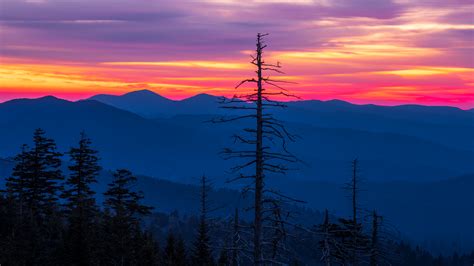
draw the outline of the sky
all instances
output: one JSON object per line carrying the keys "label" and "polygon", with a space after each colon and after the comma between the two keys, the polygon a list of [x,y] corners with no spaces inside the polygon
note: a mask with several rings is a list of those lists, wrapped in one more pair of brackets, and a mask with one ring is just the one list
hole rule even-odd
{"label": "sky", "polygon": [[181,99],[200,93],[229,96],[236,93],[235,85],[241,80],[254,75],[250,55],[255,48],[255,37],[258,32],[267,33],[265,58],[267,62],[281,62],[285,73],[277,75],[279,79],[292,81],[284,87],[304,99],[339,99],[361,104],[368,103],[387,105],[412,104],[456,106],[462,108],[474,108],[474,3],[470,0],[215,0],[194,1],[181,0],[0,0],[0,102],[15,98],[51,95],[72,100],[82,99],[99,93],[120,94],[136,90],[149,89],[171,99]]}

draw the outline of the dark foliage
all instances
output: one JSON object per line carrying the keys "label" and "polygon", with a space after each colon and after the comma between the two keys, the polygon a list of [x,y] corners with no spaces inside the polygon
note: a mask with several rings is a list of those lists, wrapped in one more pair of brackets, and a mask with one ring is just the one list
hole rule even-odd
{"label": "dark foliage", "polygon": [[101,168],[98,164],[97,152],[90,147],[91,141],[86,137],[85,133],[81,133],[79,145],[70,149],[69,155],[71,159],[71,164],[69,167],[70,173],[65,183],[65,188],[62,197],[66,200],[65,209],[68,219],[68,226],[65,238],[65,248],[64,252],[68,254],[66,263],[73,265],[89,265],[94,261],[96,253],[96,248],[94,244],[97,242],[97,233],[99,229],[99,221],[97,213],[98,211],[94,196],[95,192],[91,189],[90,185],[95,182]]}
{"label": "dark foliage", "polygon": [[195,241],[194,242],[192,261],[194,265],[202,266],[209,265],[213,265],[214,263],[212,256],[212,251],[210,245],[209,227],[208,214],[208,194],[210,188],[206,176],[202,176],[201,180],[200,211],[200,216],[198,228]]}

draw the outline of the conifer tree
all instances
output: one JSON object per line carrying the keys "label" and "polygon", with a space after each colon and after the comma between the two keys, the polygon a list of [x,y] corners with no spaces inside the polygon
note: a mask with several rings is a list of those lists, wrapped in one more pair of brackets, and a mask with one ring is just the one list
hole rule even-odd
{"label": "conifer tree", "polygon": [[156,241],[155,241],[151,232],[138,232],[140,236],[136,237],[136,238],[141,246],[139,250],[137,265],[161,265],[161,260],[160,256],[159,247]]}
{"label": "conifer tree", "polygon": [[193,262],[193,265],[197,265],[201,266],[206,265],[212,265],[213,263],[212,252],[210,246],[209,227],[207,213],[208,215],[208,193],[210,188],[207,182],[206,176],[202,176],[201,181],[200,206],[200,217],[197,234],[194,244],[193,254],[192,258]]}
{"label": "conifer tree", "polygon": [[175,265],[176,259],[177,261],[176,246],[176,240],[174,234],[170,231],[167,236],[166,243],[165,247],[164,248],[163,259],[164,265]]}
{"label": "conifer tree", "polygon": [[142,193],[132,190],[138,179],[129,171],[125,169],[119,169],[114,174],[113,180],[108,189],[104,194],[106,196],[105,205],[109,214],[106,218],[105,225],[111,234],[110,239],[110,244],[108,252],[112,260],[119,265],[128,265],[134,261],[141,248],[139,244],[131,246],[128,244],[133,242],[134,237],[140,229],[140,223],[142,216],[150,214],[152,208],[141,204],[143,197]]}
{"label": "conifer tree", "polygon": [[138,191],[132,191],[137,182],[137,178],[128,170],[124,169],[119,169],[113,173],[114,180],[108,185],[108,189],[104,194],[106,197],[105,205],[112,210],[114,216],[117,217],[126,218],[126,222],[133,224],[139,221],[142,216],[150,214],[152,208],[141,204],[141,201],[144,197],[142,192]]}
{"label": "conifer tree", "polygon": [[14,160],[16,163],[13,169],[12,176],[6,179],[6,188],[7,194],[11,199],[15,200],[18,205],[19,217],[23,217],[23,213],[25,201],[26,193],[26,184],[27,180],[31,180],[30,168],[32,168],[27,165],[32,162],[29,160],[28,145],[24,144],[21,149],[21,153],[15,156]]}
{"label": "conifer tree", "polygon": [[162,259],[163,265],[176,266],[182,266],[189,265],[188,260],[188,255],[183,238],[180,236],[176,237],[174,233],[170,231],[167,235],[166,240],[166,244],[163,250]]}
{"label": "conifer tree", "polygon": [[95,226],[97,223],[97,208],[94,196],[95,192],[91,189],[90,185],[97,182],[96,178],[101,168],[98,164],[97,152],[90,147],[91,143],[83,131],[80,136],[79,145],[70,149],[69,153],[72,163],[69,167],[70,175],[66,182],[66,187],[62,196],[66,201],[65,205],[68,216],[69,224],[68,237],[67,241],[69,245],[67,249],[71,264],[80,265],[86,265],[90,264],[92,258],[94,238],[93,240]]}
{"label": "conifer tree", "polygon": [[186,255],[187,253],[184,241],[182,237],[178,237],[176,244],[175,256],[176,254],[175,260],[173,265],[179,266],[183,266],[188,265],[188,256]]}
{"label": "conifer tree", "polygon": [[11,195],[19,199],[22,205],[24,204],[35,217],[40,220],[56,210],[59,192],[63,189],[59,182],[63,179],[60,168],[61,164],[61,154],[56,149],[56,145],[54,140],[45,137],[45,132],[41,129],[36,129],[33,136],[33,146],[30,150],[24,145],[21,153],[14,159],[17,163],[11,178],[7,179],[7,189]]}
{"label": "conifer tree", "polygon": [[18,206],[16,222],[11,231],[15,232],[9,246],[16,247],[13,256],[28,265],[38,265],[53,264],[57,262],[57,254],[62,238],[62,223],[59,211],[58,197],[63,185],[59,183],[62,179],[60,154],[56,149],[55,141],[46,137],[43,129],[36,129],[33,136],[33,144],[30,149],[23,145],[21,153],[15,157],[16,164],[12,176],[7,179],[6,187],[13,204]]}

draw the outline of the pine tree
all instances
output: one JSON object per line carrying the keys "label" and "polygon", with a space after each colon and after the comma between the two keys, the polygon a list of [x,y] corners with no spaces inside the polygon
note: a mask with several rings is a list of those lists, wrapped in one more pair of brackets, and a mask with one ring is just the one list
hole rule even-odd
{"label": "pine tree", "polygon": [[165,265],[174,265],[176,258],[176,241],[173,233],[171,232],[169,232],[166,241],[166,245],[164,248],[163,261]]}
{"label": "pine tree", "polygon": [[114,174],[114,178],[108,189],[104,194],[106,196],[105,205],[109,213],[106,217],[105,225],[111,234],[110,239],[109,253],[110,257],[117,265],[127,265],[136,260],[136,254],[138,254],[140,249],[140,243],[130,246],[129,243],[132,243],[140,228],[140,223],[142,216],[150,214],[152,208],[141,204],[140,202],[143,198],[142,193],[131,190],[136,185],[137,179],[130,171],[123,169],[119,169]]}
{"label": "pine tree", "polygon": [[141,204],[140,202],[144,197],[141,192],[133,191],[132,188],[137,184],[137,178],[128,170],[124,169],[120,169],[113,173],[114,178],[108,189],[104,194],[106,197],[105,205],[113,211],[114,216],[126,218],[128,223],[133,224],[139,221],[142,216],[150,214],[152,208]]}
{"label": "pine tree", "polygon": [[213,263],[212,252],[210,246],[209,227],[207,213],[208,215],[208,193],[210,188],[207,182],[206,176],[202,176],[201,181],[200,209],[200,217],[196,239],[194,243],[193,256],[192,254],[193,265],[197,265],[201,266],[206,265],[212,265]]}
{"label": "pine tree", "polygon": [[21,205],[25,205],[34,216],[39,219],[51,214],[56,209],[58,200],[58,195],[62,188],[60,182],[63,178],[60,168],[61,164],[61,153],[57,152],[54,140],[45,137],[45,133],[41,128],[34,131],[33,142],[33,146],[30,150],[24,145],[20,154],[15,157],[16,164],[13,174],[7,181],[7,191],[21,202]]}
{"label": "pine tree", "polygon": [[68,251],[70,263],[76,265],[89,265],[92,259],[93,247],[94,240],[93,237],[93,232],[97,223],[96,215],[98,210],[96,205],[94,196],[95,192],[91,189],[90,185],[97,182],[96,179],[101,169],[98,163],[97,151],[90,148],[91,142],[83,131],[80,136],[79,145],[70,149],[69,153],[72,163],[69,167],[70,175],[66,182],[66,188],[61,196],[67,200],[65,205],[68,216],[69,223],[68,238]]}
{"label": "pine tree", "polygon": [[54,140],[45,137],[45,133],[41,128],[34,131],[33,140],[33,145],[30,150],[24,145],[20,154],[15,157],[16,165],[12,175],[7,181],[7,193],[19,208],[17,221],[13,229],[17,233],[10,244],[17,247],[16,250],[23,250],[25,255],[21,257],[20,253],[15,254],[20,256],[16,258],[27,264],[54,264],[57,260],[57,254],[62,238],[62,223],[59,211],[58,197],[59,193],[62,189],[62,184],[58,183],[63,179],[62,174],[60,169],[61,163],[60,159],[61,153],[57,152]]}
{"label": "pine tree", "polygon": [[184,241],[182,237],[178,237],[176,244],[175,257],[174,265],[177,266],[183,266],[188,265],[188,259],[187,255]]}
{"label": "pine tree", "polygon": [[[37,129],[34,133],[33,139],[34,143],[33,149],[30,152],[31,167],[33,174],[33,179],[31,183],[26,185],[29,189],[28,199],[30,200],[30,206],[34,208],[38,208],[46,214],[50,214],[57,205],[59,193],[62,189],[60,182],[63,178],[60,168],[61,164],[61,153],[57,152],[54,140],[45,137],[45,132],[41,129]],[[31,184],[31,188],[27,186]]]}
{"label": "pine tree", "polygon": [[28,164],[32,162],[29,160],[28,145],[24,144],[21,149],[21,153],[15,156],[14,160],[16,163],[13,169],[12,176],[6,179],[7,196],[14,200],[18,203],[19,216],[23,218],[23,213],[27,188],[26,185],[27,180],[32,180],[30,169],[32,168]]}
{"label": "pine tree", "polygon": [[161,260],[159,252],[159,248],[157,243],[154,239],[152,234],[149,232],[139,232],[136,238],[138,243],[140,244],[140,248],[137,257],[138,258],[137,265],[161,265]]}

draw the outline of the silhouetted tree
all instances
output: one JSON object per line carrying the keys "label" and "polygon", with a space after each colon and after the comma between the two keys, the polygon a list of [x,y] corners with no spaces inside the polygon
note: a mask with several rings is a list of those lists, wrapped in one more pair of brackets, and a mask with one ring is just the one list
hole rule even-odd
{"label": "silhouetted tree", "polygon": [[363,233],[363,228],[362,223],[358,222],[358,215],[359,205],[358,200],[360,188],[359,171],[359,163],[357,158],[352,161],[352,176],[350,182],[346,183],[346,188],[350,193],[351,200],[352,206],[352,216],[350,220],[341,218],[339,221],[341,224],[344,231],[339,232],[339,236],[343,238],[343,242],[344,246],[348,253],[348,260],[351,265],[357,265],[359,262],[359,254],[367,250],[369,242],[369,238]]}
{"label": "silhouetted tree", "polygon": [[137,232],[140,233],[139,244],[140,245],[139,252],[137,255],[138,260],[137,261],[137,265],[161,265],[162,261],[161,260],[159,247],[153,236],[150,232]]}
{"label": "silhouetted tree", "polygon": [[6,185],[8,193],[20,202],[21,207],[26,206],[31,213],[40,223],[57,209],[58,204],[58,195],[62,188],[60,182],[63,178],[60,168],[61,164],[61,153],[57,152],[54,140],[45,137],[45,132],[41,129],[36,129],[33,136],[33,146],[30,150],[26,145],[22,145],[22,152],[15,157],[16,165],[13,172],[12,177],[8,178]]}
{"label": "silhouetted tree", "polygon": [[375,266],[379,265],[380,261],[379,260],[380,253],[379,242],[379,221],[382,217],[378,215],[376,211],[374,210],[372,214],[372,230],[371,234],[370,253],[370,264],[371,266]]}
{"label": "silhouetted tree", "polygon": [[[234,135],[235,141],[245,145],[249,149],[224,149],[223,154],[225,159],[239,158],[247,161],[231,169],[240,175],[230,181],[241,179],[249,179],[254,182],[243,190],[254,192],[254,201],[253,208],[254,212],[253,233],[253,264],[258,265],[274,262],[274,254],[264,255],[265,250],[273,253],[274,248],[265,246],[275,246],[274,239],[267,241],[262,240],[270,235],[263,231],[269,228],[274,229],[275,216],[267,220],[267,212],[273,213],[275,205],[282,202],[274,198],[290,199],[283,196],[277,191],[265,188],[265,179],[266,173],[274,173],[283,174],[289,169],[283,164],[297,161],[296,157],[288,151],[286,145],[288,140],[293,142],[294,136],[288,133],[281,121],[273,117],[269,109],[273,107],[287,107],[283,103],[273,100],[271,96],[292,96],[277,84],[284,81],[269,78],[266,72],[273,72],[282,73],[280,63],[274,64],[266,63],[263,57],[263,51],[267,46],[263,40],[266,34],[257,34],[256,50],[251,62],[256,68],[256,77],[244,80],[238,84],[237,88],[246,83],[253,83],[257,86],[252,92],[242,95],[236,95],[231,99],[222,99],[223,108],[245,111],[250,113],[234,117],[215,119],[214,122],[227,122],[245,119],[254,119],[255,126],[244,129],[244,135]],[[252,172],[248,174],[242,172],[253,167]],[[281,145],[277,148],[273,146],[278,140]],[[265,86],[275,87],[277,91],[271,90]],[[284,232],[283,227],[273,232]],[[278,225],[285,224],[281,220]],[[272,225],[265,226],[269,221]]]}
{"label": "silhouetted tree", "polygon": [[15,156],[14,160],[16,164],[14,165],[12,176],[6,179],[6,191],[8,196],[12,199],[17,201],[18,205],[18,209],[20,218],[23,217],[23,213],[25,202],[25,198],[27,194],[27,187],[26,185],[27,181],[32,179],[31,166],[28,165],[32,162],[29,159],[28,145],[24,144],[21,149],[21,153]]}
{"label": "silhouetted tree", "polygon": [[69,153],[72,164],[68,167],[70,171],[62,197],[66,199],[65,205],[68,216],[68,226],[67,242],[69,245],[67,249],[69,261],[70,265],[89,265],[92,260],[92,253],[94,253],[94,246],[95,240],[93,231],[96,230],[97,220],[97,208],[94,196],[95,192],[91,189],[90,185],[97,182],[96,178],[102,168],[98,164],[97,152],[90,147],[91,143],[83,131],[80,136],[79,145],[70,149]]}
{"label": "silhouetted tree", "polygon": [[182,266],[187,265],[187,256],[184,242],[181,237],[176,238],[172,232],[169,232],[166,241],[166,246],[164,247],[163,260],[164,265],[177,266]]}
{"label": "silhouetted tree", "polygon": [[235,208],[234,220],[233,223],[232,244],[232,253],[231,262],[232,266],[238,266],[239,264],[240,258],[239,258],[241,246],[240,243],[241,239],[240,232],[239,217],[239,213],[238,208]]}
{"label": "silhouetted tree", "polygon": [[323,255],[321,259],[324,261],[326,266],[330,266],[333,260],[333,254],[332,243],[334,240],[331,230],[329,220],[328,210],[326,208],[325,212],[324,221],[322,225],[320,227],[319,232],[322,236],[323,234],[323,239],[320,244],[320,246]]}
{"label": "silhouetted tree", "polygon": [[164,246],[163,260],[165,261],[163,261],[165,265],[174,265],[174,264],[176,260],[176,241],[173,233],[171,232],[169,232],[167,236],[165,248]]}
{"label": "silhouetted tree", "polygon": [[[140,203],[143,196],[141,192],[137,192],[132,190],[138,179],[129,171],[125,169],[118,169],[114,174],[113,180],[108,189],[104,194],[106,198],[105,203],[106,208],[110,210],[106,218],[105,225],[108,229],[110,234],[110,244],[108,253],[111,260],[120,265],[128,265],[137,260],[136,256],[139,252],[140,248],[139,243],[134,242],[134,237],[139,234],[141,217],[150,214],[151,208]],[[131,243],[136,243],[136,245],[128,245]]]}
{"label": "silhouetted tree", "polygon": [[193,253],[192,257],[193,265],[200,265],[200,266],[213,264],[212,251],[210,247],[209,224],[207,214],[208,216],[208,194],[210,189],[206,176],[202,176],[201,180],[200,203],[200,215],[198,229],[196,238],[194,244]]}
{"label": "silhouetted tree", "polygon": [[173,265],[179,266],[183,266],[188,265],[188,259],[187,252],[186,250],[184,241],[182,237],[178,237],[176,244],[176,250],[175,252],[176,256],[175,261]]}
{"label": "silhouetted tree", "polygon": [[20,154],[15,157],[16,164],[12,176],[6,181],[6,190],[15,209],[13,214],[15,222],[12,226],[12,237],[9,244],[13,253],[10,254],[14,260],[18,260],[28,265],[45,264],[52,264],[57,263],[60,244],[62,237],[63,226],[59,212],[58,196],[62,188],[60,182],[63,178],[60,168],[61,164],[61,153],[57,152],[54,140],[45,137],[45,132],[41,129],[36,129],[33,135],[33,145],[31,149],[24,145]]}

